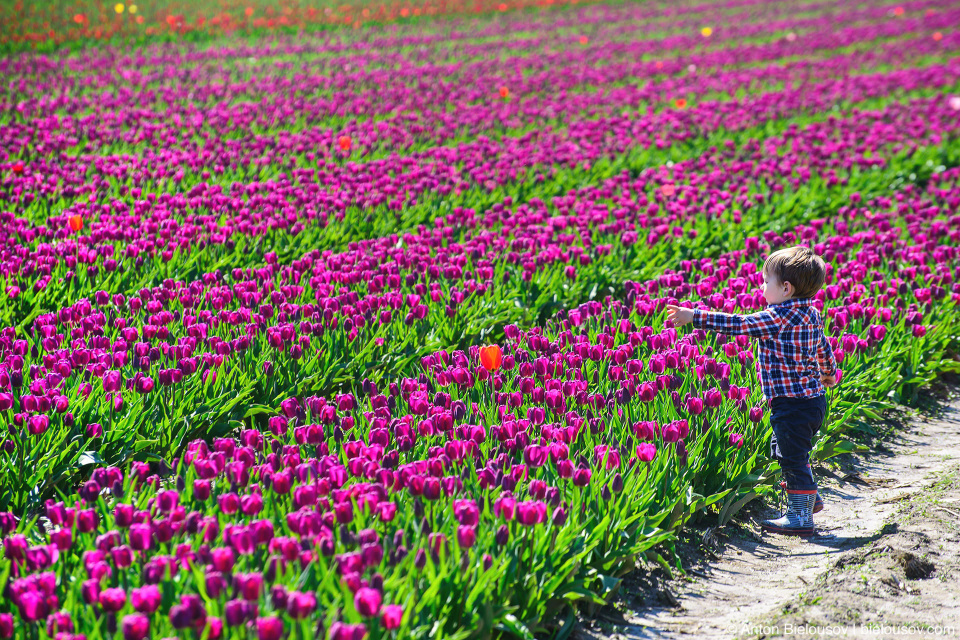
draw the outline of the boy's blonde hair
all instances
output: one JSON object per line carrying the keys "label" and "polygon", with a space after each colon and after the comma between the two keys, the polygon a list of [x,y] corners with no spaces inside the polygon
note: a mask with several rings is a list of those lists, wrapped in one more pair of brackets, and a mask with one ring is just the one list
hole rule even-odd
{"label": "boy's blonde hair", "polygon": [[776,251],[767,258],[763,266],[763,271],[768,275],[776,276],[780,283],[788,282],[793,285],[795,292],[792,298],[811,298],[818,292],[825,282],[826,267],[824,261],[809,248],[802,246],[797,246]]}

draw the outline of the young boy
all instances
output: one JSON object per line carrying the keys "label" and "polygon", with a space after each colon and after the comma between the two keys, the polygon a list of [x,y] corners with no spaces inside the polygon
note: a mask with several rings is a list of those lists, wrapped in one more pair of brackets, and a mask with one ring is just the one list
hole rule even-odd
{"label": "young boy", "polygon": [[667,305],[667,319],[680,326],[691,323],[698,328],[734,335],[744,334],[758,339],[762,391],[771,408],[771,453],[780,464],[788,498],[788,509],[781,518],[761,521],[761,527],[768,531],[792,535],[809,536],[814,534],[813,513],[823,508],[809,462],[814,436],[821,426],[826,413],[825,387],[836,384],[836,361],[824,333],[822,320],[811,300],[825,281],[825,264],[810,248],[797,246],[770,254],[763,267],[765,310],[749,315],[734,315]]}

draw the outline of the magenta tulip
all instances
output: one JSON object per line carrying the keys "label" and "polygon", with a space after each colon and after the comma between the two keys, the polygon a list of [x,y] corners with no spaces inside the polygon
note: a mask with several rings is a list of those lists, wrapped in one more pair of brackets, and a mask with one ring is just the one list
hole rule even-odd
{"label": "magenta tulip", "polygon": [[381,607],[382,599],[380,592],[374,589],[363,587],[358,590],[354,597],[354,604],[357,611],[362,617],[373,617],[378,615]]}

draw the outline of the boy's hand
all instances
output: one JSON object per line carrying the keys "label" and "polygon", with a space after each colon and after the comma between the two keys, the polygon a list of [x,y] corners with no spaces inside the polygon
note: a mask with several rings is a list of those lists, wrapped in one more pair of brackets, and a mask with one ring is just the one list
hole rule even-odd
{"label": "boy's hand", "polygon": [[667,305],[667,320],[673,322],[675,326],[683,326],[693,321],[694,314],[693,310],[673,305]]}
{"label": "boy's hand", "polygon": [[827,387],[832,387],[837,384],[837,380],[835,375],[823,375],[821,378],[821,383]]}

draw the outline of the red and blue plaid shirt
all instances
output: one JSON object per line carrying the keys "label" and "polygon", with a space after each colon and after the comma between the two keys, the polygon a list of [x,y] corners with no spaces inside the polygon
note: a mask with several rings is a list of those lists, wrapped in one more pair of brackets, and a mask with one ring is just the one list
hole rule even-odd
{"label": "red and blue plaid shirt", "polygon": [[811,298],[784,301],[770,305],[762,311],[748,315],[725,314],[699,309],[694,310],[693,327],[733,335],[747,335],[759,339],[759,366],[762,390],[767,401],[777,396],[800,397],[815,397],[825,394],[820,375],[833,375],[836,371],[836,359],[824,333],[822,320],[818,311],[811,304]]}

